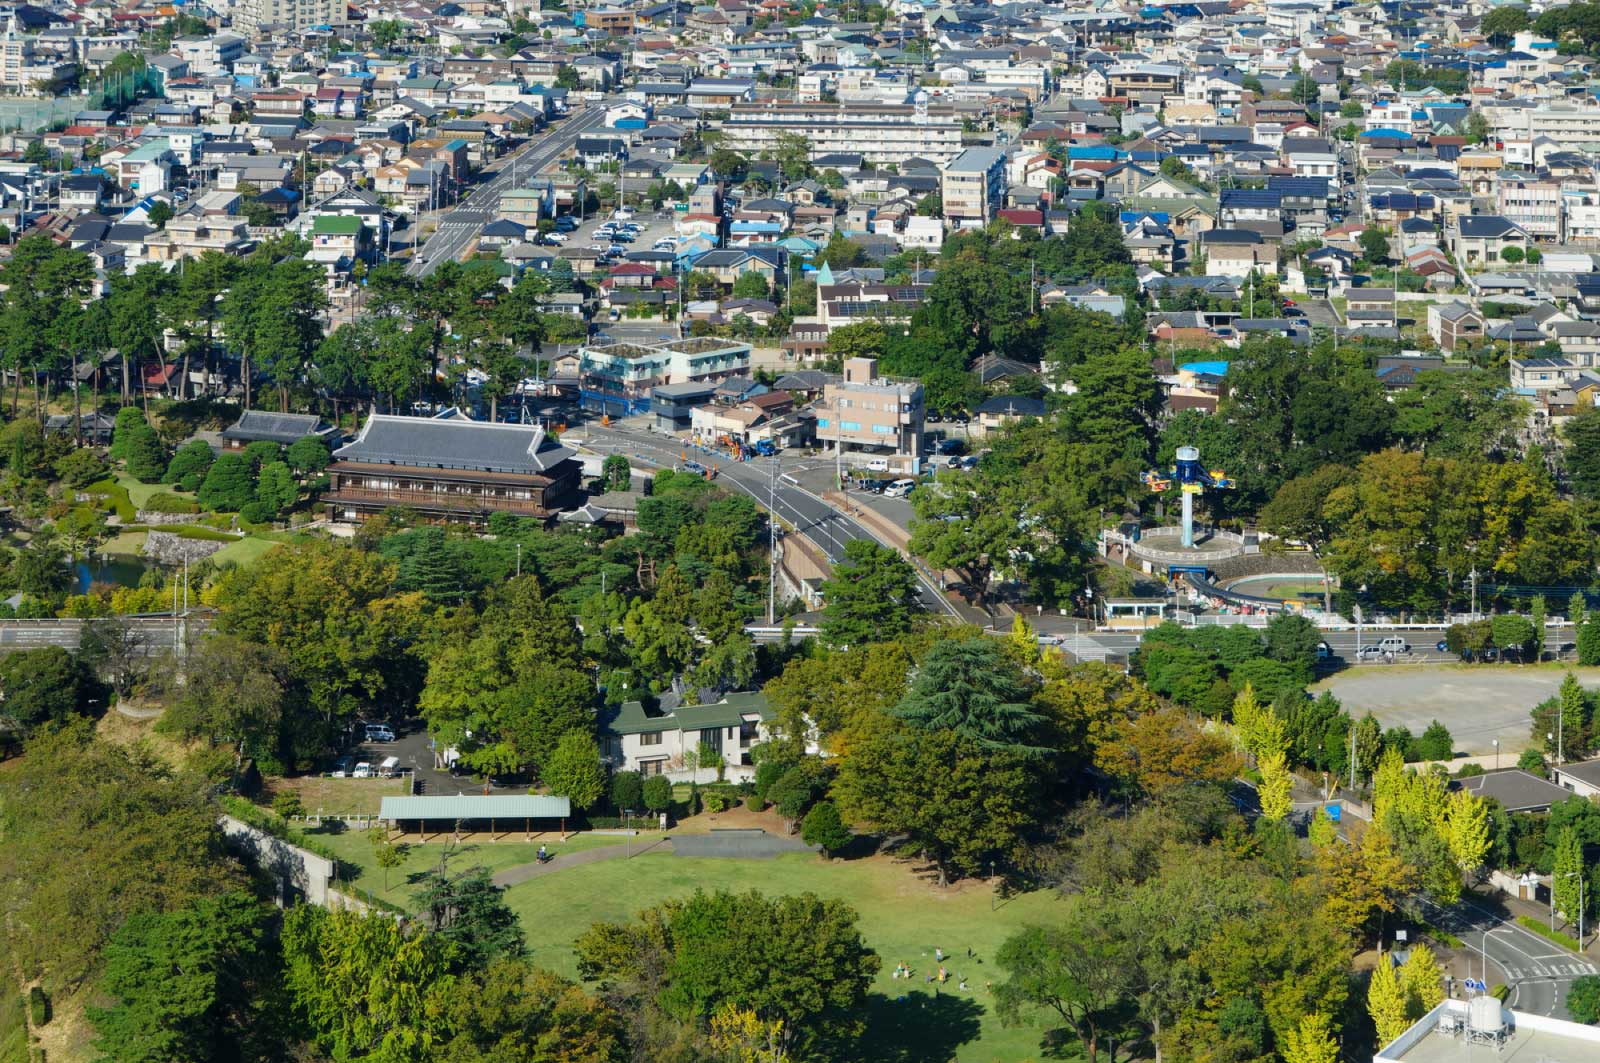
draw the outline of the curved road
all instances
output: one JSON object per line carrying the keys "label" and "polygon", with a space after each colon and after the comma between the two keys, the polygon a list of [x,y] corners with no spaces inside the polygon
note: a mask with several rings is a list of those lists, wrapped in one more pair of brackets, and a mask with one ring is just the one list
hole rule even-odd
{"label": "curved road", "polygon": [[[831,504],[783,477],[781,464],[775,490],[771,482],[771,463],[782,458],[769,458],[740,463],[718,455],[694,451],[691,459],[715,469],[719,479],[747,493],[761,508],[768,508],[769,498],[777,515],[811,540],[833,562],[843,561],[845,544],[852,540],[879,541],[867,529]],[[682,445],[658,435],[614,425],[603,427],[591,424],[584,429],[589,449],[603,453],[620,453],[657,466],[672,467],[682,462],[685,451]],[[920,598],[925,609],[960,617],[958,609],[918,570]]]}

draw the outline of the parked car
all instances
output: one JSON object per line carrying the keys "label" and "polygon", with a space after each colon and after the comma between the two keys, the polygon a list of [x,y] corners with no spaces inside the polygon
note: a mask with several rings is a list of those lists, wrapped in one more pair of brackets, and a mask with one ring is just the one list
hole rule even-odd
{"label": "parked car", "polygon": [[369,762],[360,762],[355,767],[353,774],[353,778],[370,778],[374,777],[372,766]]}
{"label": "parked car", "polygon": [[1398,654],[1411,654],[1411,646],[1400,636],[1390,636],[1383,639],[1377,644],[1381,652]]}
{"label": "parked car", "polygon": [[569,235],[564,232],[557,231],[548,233],[542,238],[549,244],[560,245],[567,243],[569,239]]}
{"label": "parked car", "polygon": [[397,740],[395,733],[388,725],[374,724],[365,727],[365,741],[372,743],[391,743]]}
{"label": "parked car", "polygon": [[889,461],[885,458],[875,458],[869,460],[866,464],[866,470],[874,472],[887,472],[889,469]]}
{"label": "parked car", "polygon": [[627,221],[633,218],[635,213],[631,208],[625,207],[620,207],[613,212],[613,217],[618,220],[623,221]]}
{"label": "parked car", "polygon": [[339,778],[347,777],[354,767],[354,761],[352,757],[345,756],[339,758],[335,761],[331,773],[332,777]]}
{"label": "parked car", "polygon": [[1384,655],[1382,650],[1376,644],[1367,644],[1360,647],[1356,652],[1356,656],[1359,661],[1369,661],[1382,659]]}
{"label": "parked car", "polygon": [[886,497],[902,498],[908,496],[916,485],[916,481],[908,478],[896,479],[886,487],[883,492]]}

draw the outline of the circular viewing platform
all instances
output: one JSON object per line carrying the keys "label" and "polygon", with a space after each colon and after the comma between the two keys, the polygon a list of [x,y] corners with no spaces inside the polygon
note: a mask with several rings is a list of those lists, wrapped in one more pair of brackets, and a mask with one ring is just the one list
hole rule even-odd
{"label": "circular viewing platform", "polygon": [[1186,548],[1182,543],[1182,529],[1178,527],[1162,527],[1143,531],[1139,540],[1133,543],[1131,549],[1135,557],[1153,564],[1166,565],[1195,565],[1210,564],[1242,555],[1245,550],[1245,539],[1237,533],[1216,529],[1196,532],[1194,545]]}

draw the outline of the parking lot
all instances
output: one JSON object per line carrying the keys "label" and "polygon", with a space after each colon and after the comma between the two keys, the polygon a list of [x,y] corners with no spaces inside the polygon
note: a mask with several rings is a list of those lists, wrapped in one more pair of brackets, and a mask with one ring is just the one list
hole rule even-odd
{"label": "parking lot", "polygon": [[[1487,664],[1443,667],[1376,666],[1345,670],[1327,679],[1315,689],[1331,691],[1355,718],[1370,710],[1384,727],[1403,726],[1419,736],[1435,718],[1450,730],[1457,753],[1481,756],[1494,754],[1496,738],[1506,766],[1514,765],[1517,754],[1530,744],[1530,712],[1539,702],[1556,695],[1566,672],[1561,668]],[[1573,669],[1586,687],[1600,685],[1600,668]]]}
{"label": "parking lot", "polygon": [[[639,208],[629,220],[641,226],[641,231],[631,243],[619,243],[625,252],[649,251],[657,240],[675,237],[674,223],[670,212],[657,212]],[[558,246],[580,248],[609,246],[612,241],[596,236],[596,231],[612,219],[609,212],[602,212],[583,220],[575,231],[566,234],[566,241]]]}

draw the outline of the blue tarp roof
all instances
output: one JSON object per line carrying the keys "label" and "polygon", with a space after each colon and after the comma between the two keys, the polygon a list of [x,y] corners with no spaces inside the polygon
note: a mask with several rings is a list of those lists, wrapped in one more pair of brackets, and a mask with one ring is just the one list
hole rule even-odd
{"label": "blue tarp roof", "polygon": [[1179,370],[1198,374],[1222,377],[1226,375],[1230,363],[1226,361],[1203,361],[1187,363],[1180,366]]}
{"label": "blue tarp roof", "polygon": [[1387,128],[1379,128],[1381,129],[1369,130],[1361,133],[1360,136],[1364,138],[1383,138],[1412,139],[1412,134],[1397,129]]}

